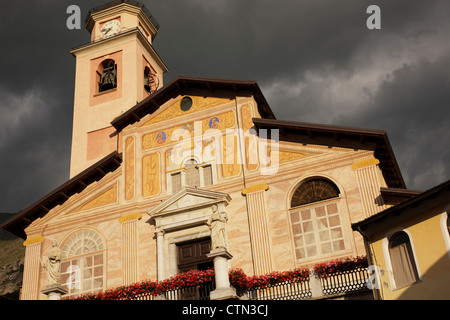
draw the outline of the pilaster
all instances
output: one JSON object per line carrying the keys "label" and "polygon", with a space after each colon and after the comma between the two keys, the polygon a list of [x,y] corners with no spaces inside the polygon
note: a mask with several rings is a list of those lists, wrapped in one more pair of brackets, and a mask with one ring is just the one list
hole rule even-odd
{"label": "pilaster", "polygon": [[360,191],[361,199],[365,217],[369,217],[385,209],[386,207],[380,195],[381,180],[380,169],[378,168],[379,160],[373,157],[371,158],[355,162],[352,166],[352,170],[356,172],[358,187]]}
{"label": "pilaster", "polygon": [[139,213],[133,213],[122,216],[119,220],[122,226],[122,277],[124,285],[130,284],[139,281],[138,271],[138,222],[143,216]]}
{"label": "pilaster", "polygon": [[273,268],[268,222],[268,214],[266,206],[264,193],[270,188],[266,183],[260,183],[262,184],[253,185],[246,188],[241,192],[247,199],[248,211],[250,227],[252,249],[252,253],[254,262],[255,274],[264,274],[272,272]]}
{"label": "pilaster", "polygon": [[44,237],[41,235],[29,238],[22,244],[26,247],[25,254],[24,266],[23,281],[21,300],[37,300],[38,298],[39,281],[40,267],[40,260],[42,245],[44,241]]}

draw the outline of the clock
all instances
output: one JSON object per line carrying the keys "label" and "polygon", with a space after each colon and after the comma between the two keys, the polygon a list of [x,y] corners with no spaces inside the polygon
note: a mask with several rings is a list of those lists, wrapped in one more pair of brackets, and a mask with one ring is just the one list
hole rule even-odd
{"label": "clock", "polygon": [[120,25],[120,21],[116,20],[113,20],[109,21],[104,24],[103,25],[100,30],[101,37],[104,39],[113,36],[117,35],[119,33],[121,24]]}

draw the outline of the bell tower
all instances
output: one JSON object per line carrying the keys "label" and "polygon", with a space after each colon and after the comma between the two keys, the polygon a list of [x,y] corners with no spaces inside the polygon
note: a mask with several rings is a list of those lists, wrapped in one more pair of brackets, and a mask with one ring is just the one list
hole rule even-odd
{"label": "bell tower", "polygon": [[167,68],[154,49],[152,43],[159,29],[159,25],[145,6],[139,2],[128,0],[115,0],[101,6],[91,9],[86,19],[86,29],[91,33],[91,39],[89,43],[72,49],[71,53],[76,59],[76,67],[73,124],[70,174],[71,178],[113,151],[120,150],[119,136],[115,134],[115,130],[110,124],[112,120],[161,87],[163,83],[163,74],[167,72]]}

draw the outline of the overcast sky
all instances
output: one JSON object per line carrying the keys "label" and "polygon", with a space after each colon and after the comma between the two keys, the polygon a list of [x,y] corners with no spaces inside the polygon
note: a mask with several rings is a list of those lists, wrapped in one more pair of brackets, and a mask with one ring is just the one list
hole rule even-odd
{"label": "overcast sky", "polygon": [[[153,46],[170,70],[165,76],[166,83],[178,75],[256,80],[278,119],[386,130],[408,188],[423,190],[450,179],[450,1],[416,0],[372,0],[151,0],[142,0],[161,26]],[[68,5],[77,5],[81,8],[83,23],[89,9],[108,1],[29,0],[25,1],[0,0],[0,212],[15,212],[20,211],[68,180],[72,129],[75,60],[69,52],[71,48],[89,42],[89,34],[85,29],[69,30],[66,26]],[[381,12],[381,30],[369,30],[366,25],[368,5],[379,5]]]}

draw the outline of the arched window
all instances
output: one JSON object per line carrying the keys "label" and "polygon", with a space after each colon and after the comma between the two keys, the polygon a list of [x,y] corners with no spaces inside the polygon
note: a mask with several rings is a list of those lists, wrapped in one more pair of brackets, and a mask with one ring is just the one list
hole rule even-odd
{"label": "arched window", "polygon": [[112,89],[117,88],[117,65],[114,60],[110,59],[106,59],[98,66],[97,73],[98,93],[107,91]]}
{"label": "arched window", "polygon": [[195,158],[189,158],[183,163],[183,167],[178,171],[170,172],[170,188],[172,193],[176,193],[184,187],[206,187],[214,184],[215,179],[214,170],[214,165],[211,163],[199,163]]}
{"label": "arched window", "polygon": [[448,217],[448,212],[447,214],[447,220],[446,218],[447,222],[447,231],[450,237],[450,219]]}
{"label": "arched window", "polygon": [[321,178],[307,180],[299,186],[294,193],[291,199],[291,205],[290,214],[292,231],[294,238],[294,243],[297,260],[303,261],[324,256],[328,256],[346,249],[343,232],[338,200],[339,200],[339,190],[335,184],[328,180]]}
{"label": "arched window", "polygon": [[149,94],[151,94],[156,91],[159,87],[159,80],[157,76],[156,77],[156,73],[147,66],[146,66],[144,70],[144,87],[145,91]]}
{"label": "arched window", "polygon": [[97,292],[104,289],[105,279],[105,250],[102,238],[95,230],[82,230],[75,233],[68,239],[65,242],[61,249],[62,253],[61,274],[61,282],[63,286],[68,292],[66,296],[76,296],[90,292]]}
{"label": "arched window", "polygon": [[390,237],[388,246],[390,259],[392,268],[392,273],[394,278],[395,284],[396,289],[398,289],[412,284],[416,282],[419,278],[413,253],[409,237],[407,233],[403,231],[399,231],[401,232],[397,232]]}

